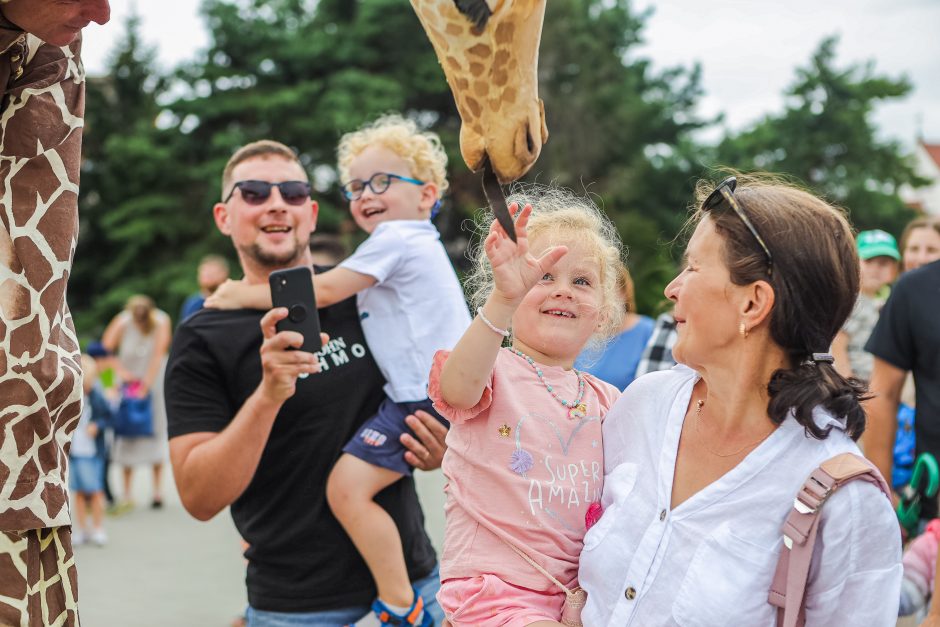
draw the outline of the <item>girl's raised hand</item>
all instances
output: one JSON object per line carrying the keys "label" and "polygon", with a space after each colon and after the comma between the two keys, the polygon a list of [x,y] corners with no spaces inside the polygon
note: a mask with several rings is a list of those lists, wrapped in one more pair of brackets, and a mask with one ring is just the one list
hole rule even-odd
{"label": "girl's raised hand", "polygon": [[527,224],[533,208],[527,204],[520,211],[517,203],[512,203],[509,208],[510,213],[514,216],[517,242],[513,242],[502,227],[494,220],[484,244],[484,248],[493,270],[494,282],[494,294],[510,302],[518,302],[548,272],[567,251],[566,246],[555,246],[545,249],[537,259],[529,251],[529,244],[527,234]]}

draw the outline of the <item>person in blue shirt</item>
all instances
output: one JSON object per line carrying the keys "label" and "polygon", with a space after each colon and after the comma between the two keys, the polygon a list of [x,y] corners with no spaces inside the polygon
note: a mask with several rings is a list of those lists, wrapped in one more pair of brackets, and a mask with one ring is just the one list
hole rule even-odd
{"label": "person in blue shirt", "polygon": [[197,311],[203,308],[205,300],[223,283],[229,278],[230,271],[228,261],[220,255],[207,255],[202,258],[198,267],[197,276],[200,291],[189,296],[182,305],[178,322],[181,322]]}
{"label": "person in blue shirt", "polygon": [[654,323],[651,318],[635,313],[635,292],[633,280],[627,268],[622,266],[619,281],[626,309],[620,332],[607,343],[599,347],[588,347],[579,356],[575,363],[575,368],[585,371],[615,386],[622,391],[634,380],[641,356],[653,331]]}

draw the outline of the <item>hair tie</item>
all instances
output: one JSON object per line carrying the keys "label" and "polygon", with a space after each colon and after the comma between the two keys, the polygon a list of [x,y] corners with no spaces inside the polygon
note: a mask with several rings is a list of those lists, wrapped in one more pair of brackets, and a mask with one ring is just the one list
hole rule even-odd
{"label": "hair tie", "polygon": [[812,353],[811,361],[817,364],[821,363],[825,363],[834,364],[834,358],[831,353]]}

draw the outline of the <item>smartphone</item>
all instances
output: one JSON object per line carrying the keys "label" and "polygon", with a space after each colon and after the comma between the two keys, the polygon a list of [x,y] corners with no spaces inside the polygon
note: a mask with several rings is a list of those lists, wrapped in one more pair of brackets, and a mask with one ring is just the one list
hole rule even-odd
{"label": "smartphone", "polygon": [[285,331],[297,331],[305,338],[301,350],[313,353],[319,351],[322,346],[320,335],[320,326],[313,286],[311,267],[301,266],[272,272],[269,277],[269,282],[273,306],[288,308],[288,317],[278,322],[276,326],[278,332]]}

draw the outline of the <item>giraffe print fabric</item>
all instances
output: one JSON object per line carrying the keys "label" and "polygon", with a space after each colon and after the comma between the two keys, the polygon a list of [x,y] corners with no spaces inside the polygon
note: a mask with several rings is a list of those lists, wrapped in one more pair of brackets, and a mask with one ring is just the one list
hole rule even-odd
{"label": "giraffe print fabric", "polygon": [[16,532],[0,531],[0,625],[24,627],[74,626],[79,624],[77,605],[77,576],[69,526]]}
{"label": "giraffe print fabric", "polygon": [[84,99],[84,71],[79,57],[80,37],[69,47],[51,47],[0,18],[0,83],[5,87],[0,108],[0,531],[21,531],[70,525],[65,477],[68,445],[81,411],[81,379],[78,344],[65,296],[78,231],[77,200]]}

